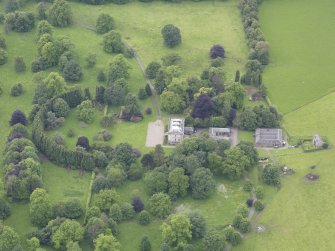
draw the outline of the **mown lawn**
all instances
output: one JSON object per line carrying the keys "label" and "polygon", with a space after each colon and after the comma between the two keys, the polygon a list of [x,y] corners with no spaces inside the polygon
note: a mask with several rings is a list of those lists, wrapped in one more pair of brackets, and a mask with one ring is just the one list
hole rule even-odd
{"label": "mown lawn", "polygon": [[334,90],[335,88],[331,72],[333,71],[333,63],[335,59],[335,54],[331,52],[335,41],[335,34],[332,29],[335,23],[334,14],[335,2],[331,0],[309,0],[307,5],[305,0],[284,0],[280,1],[274,0],[266,0],[261,4],[260,11],[260,18],[262,30],[271,47],[270,56],[270,65],[266,67],[263,80],[268,88],[270,100],[277,106],[281,112],[286,113],[318,98]]}

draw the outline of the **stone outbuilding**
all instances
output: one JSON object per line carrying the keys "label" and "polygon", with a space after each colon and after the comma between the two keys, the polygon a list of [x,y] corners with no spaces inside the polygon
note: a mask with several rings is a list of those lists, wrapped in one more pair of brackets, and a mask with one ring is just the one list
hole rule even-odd
{"label": "stone outbuilding", "polygon": [[256,146],[263,147],[279,147],[283,146],[283,137],[282,130],[277,128],[257,128],[255,134],[255,142]]}
{"label": "stone outbuilding", "polygon": [[231,133],[230,128],[222,128],[210,127],[209,130],[209,136],[214,139],[217,140],[222,140],[224,139],[229,141],[230,139]]}

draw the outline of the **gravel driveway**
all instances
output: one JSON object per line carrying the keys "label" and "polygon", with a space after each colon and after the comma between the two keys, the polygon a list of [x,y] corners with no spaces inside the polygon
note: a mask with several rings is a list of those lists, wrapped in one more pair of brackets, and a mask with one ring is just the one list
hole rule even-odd
{"label": "gravel driveway", "polygon": [[148,125],[146,142],[145,146],[148,147],[154,147],[159,144],[163,145],[164,139],[164,125],[162,121],[163,120],[158,120],[154,122],[150,122]]}

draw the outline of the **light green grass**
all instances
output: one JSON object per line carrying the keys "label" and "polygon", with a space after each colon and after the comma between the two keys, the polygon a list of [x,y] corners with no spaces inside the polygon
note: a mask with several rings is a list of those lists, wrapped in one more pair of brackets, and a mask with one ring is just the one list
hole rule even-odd
{"label": "light green grass", "polygon": [[[145,65],[154,60],[160,60],[161,57],[171,52],[177,52],[182,56],[183,60],[182,65],[185,77],[191,74],[199,75],[203,69],[209,65],[209,58],[208,53],[211,46],[218,43],[223,45],[227,52],[224,67],[227,73],[227,80],[232,80],[236,70],[238,69],[242,70],[245,62],[247,51],[237,5],[239,1],[233,0],[234,1],[214,2],[184,2],[179,4],[175,4],[160,2],[154,2],[149,4],[138,2],[134,2],[124,5],[115,5],[91,6],[75,3],[71,3],[74,13],[76,25],[83,27],[94,27],[97,16],[101,13],[109,13],[115,18],[117,30],[121,31],[122,35],[126,42],[132,46],[139,55]],[[165,47],[160,33],[163,25],[171,23],[180,28],[182,35],[182,44],[174,49],[170,49]]]}
{"label": "light green grass", "polygon": [[[335,229],[333,225],[329,224],[335,216],[333,195],[335,191],[334,151],[322,151],[324,152],[311,153],[281,157],[280,160],[295,170],[295,174],[291,176],[284,178],[282,187],[273,198],[271,203],[267,203],[267,207],[260,219],[259,223],[266,227],[266,232],[261,234],[253,233],[247,237],[243,245],[233,250],[287,250],[291,251],[298,250],[304,250],[308,251],[317,250],[335,250],[335,245],[333,238],[335,233]],[[304,175],[311,172],[320,175],[320,180],[313,183],[305,181]],[[319,163],[315,170],[311,171],[309,167]]]}
{"label": "light green grass", "polygon": [[253,134],[254,136],[254,132],[241,130],[238,130],[238,139],[239,143],[241,141],[245,141],[254,143],[255,140]]}
{"label": "light green grass", "polygon": [[280,1],[274,0],[267,0],[262,2],[260,10],[260,14],[261,28],[270,44],[270,65],[266,67],[263,80],[268,88],[270,100],[277,106],[281,112],[285,113],[290,111],[314,100],[334,90],[335,86],[332,76],[333,66],[335,55],[332,51],[333,46],[335,42],[335,34],[333,31],[335,2],[331,0],[309,0],[307,5],[305,0],[284,0]]}

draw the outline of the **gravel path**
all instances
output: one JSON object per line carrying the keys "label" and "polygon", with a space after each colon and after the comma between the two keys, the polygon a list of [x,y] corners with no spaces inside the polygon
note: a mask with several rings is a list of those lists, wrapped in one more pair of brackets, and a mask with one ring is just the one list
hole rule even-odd
{"label": "gravel path", "polygon": [[148,125],[146,141],[145,147],[154,147],[159,144],[162,145],[163,145],[164,139],[164,125],[162,121],[160,120],[158,120],[154,122],[150,122]]}

